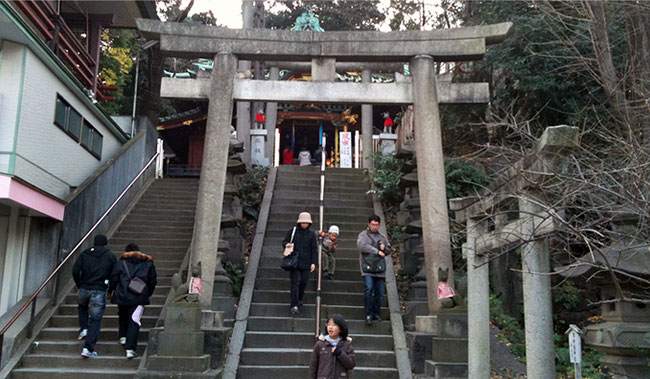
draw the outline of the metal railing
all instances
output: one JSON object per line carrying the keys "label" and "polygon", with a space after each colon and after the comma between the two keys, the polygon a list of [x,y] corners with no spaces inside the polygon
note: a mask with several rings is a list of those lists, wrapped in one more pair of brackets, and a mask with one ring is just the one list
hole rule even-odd
{"label": "metal railing", "polygon": [[10,320],[0,331],[0,363],[2,360],[2,355],[4,340],[4,336],[7,331],[17,320],[31,304],[31,310],[30,319],[27,326],[27,339],[32,337],[36,307],[36,299],[40,293],[58,273],[65,264],[75,253],[108,215],[111,211],[135,183],[156,160],[159,154],[157,151],[144,167],[114,201],[99,219],[81,239],[52,272],[31,296],[28,300],[14,315]]}

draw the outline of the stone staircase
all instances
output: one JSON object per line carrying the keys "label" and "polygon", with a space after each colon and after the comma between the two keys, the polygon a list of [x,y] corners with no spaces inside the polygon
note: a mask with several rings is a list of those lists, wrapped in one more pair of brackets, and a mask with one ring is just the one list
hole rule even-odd
{"label": "stone staircase", "polygon": [[165,179],[154,182],[109,240],[111,248],[119,257],[127,243],[136,242],[143,252],[153,255],[158,277],[158,285],[151,299],[152,304],[146,307],[143,315],[137,350],[139,357],[131,360],[126,359],[124,349],[118,342],[118,325],[117,306],[108,303],[106,309],[96,350],[100,355],[96,358],[84,359],[80,357],[84,342],[77,340],[78,331],[76,291],[71,292],[45,328],[41,330],[34,343],[11,374],[11,378],[72,378],[93,377],[105,379],[134,377],[147,343],[149,328],[154,326],[169,292],[171,276],[179,269],[191,240],[199,181],[193,179]]}
{"label": "stone staircase", "polygon": [[[310,212],[315,223],[312,229],[318,229],[318,204],[320,184],[319,167],[280,166],[278,170],[268,223],[252,302],[250,315],[238,371],[238,378],[307,378],[311,353],[315,341],[314,336],[316,273],[312,275],[305,294],[304,304],[298,317],[290,317],[288,273],[280,268],[281,256],[281,242],[287,231],[294,225],[299,213],[303,211]],[[376,322],[370,326],[365,325],[363,307],[363,284],[360,273],[356,240],[358,233],[367,227],[367,217],[374,212],[370,197],[366,195],[369,185],[360,169],[327,169],[326,176],[324,229],[333,224],[340,226],[339,246],[336,254],[337,260],[335,279],[331,281],[323,281],[321,330],[325,333],[324,326],[327,316],[336,313],[342,314],[348,323],[355,350],[357,364],[352,375],[358,379],[367,378],[378,379],[398,377],[391,329],[385,298],[381,316],[384,321]]]}

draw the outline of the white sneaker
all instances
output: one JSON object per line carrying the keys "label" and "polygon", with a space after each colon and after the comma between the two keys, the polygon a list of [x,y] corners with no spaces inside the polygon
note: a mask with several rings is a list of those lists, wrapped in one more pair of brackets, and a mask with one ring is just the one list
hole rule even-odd
{"label": "white sneaker", "polygon": [[137,355],[135,351],[133,350],[126,350],[126,357],[127,359],[131,359],[137,357]]}
{"label": "white sneaker", "polygon": [[126,337],[121,337],[119,338],[119,342],[121,345],[125,345],[126,343]]}
{"label": "white sneaker", "polygon": [[79,334],[78,339],[78,340],[82,340],[82,339],[86,338],[87,334],[87,329],[82,329]]}
{"label": "white sneaker", "polygon": [[90,352],[87,348],[83,348],[81,355],[84,358],[93,358],[98,356],[97,352],[96,351]]}

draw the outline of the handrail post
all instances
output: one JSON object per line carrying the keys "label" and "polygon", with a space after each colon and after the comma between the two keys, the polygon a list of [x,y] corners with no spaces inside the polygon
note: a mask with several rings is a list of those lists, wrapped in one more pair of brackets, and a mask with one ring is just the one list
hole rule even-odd
{"label": "handrail post", "polygon": [[[316,302],[315,327],[315,338],[318,338],[320,331],[320,322],[321,300],[322,270],[321,263],[322,265],[322,238],[319,234],[318,245],[318,254],[317,281]],[[320,203],[319,208],[319,230],[323,231],[324,198],[325,170],[325,157],[326,135],[323,135],[322,139],[321,154],[321,164],[320,187],[320,195],[319,199]]]}

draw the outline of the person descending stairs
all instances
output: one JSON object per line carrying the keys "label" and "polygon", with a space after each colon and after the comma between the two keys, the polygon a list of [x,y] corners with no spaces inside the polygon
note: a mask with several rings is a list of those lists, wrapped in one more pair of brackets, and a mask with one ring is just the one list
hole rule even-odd
{"label": "person descending stairs", "polygon": [[[292,316],[290,312],[289,273],[280,268],[282,257],[282,241],[287,231],[296,225],[296,218],[301,211],[310,212],[315,220],[311,230],[318,230],[320,175],[319,167],[280,166],[278,172],[251,307],[251,311],[238,370],[238,378],[308,378],[311,353],[315,342],[314,327],[316,288],[316,272],[312,274],[298,315]],[[336,271],[333,280],[323,280],[322,285],[321,333],[326,333],[325,326],[328,315],[341,314],[347,322],[356,356],[356,366],[350,374],[355,378],[367,378],[378,379],[398,377],[389,317],[385,298],[380,316],[382,320],[366,326],[363,303],[363,282],[359,268],[359,254],[355,244],[358,234],[367,227],[368,217],[373,213],[372,200],[366,193],[370,187],[361,169],[327,169],[325,184],[324,232],[332,224],[338,225],[340,231],[336,253]]]}
{"label": "person descending stairs", "polygon": [[70,293],[46,326],[37,336],[34,343],[11,373],[11,378],[47,379],[93,377],[105,379],[134,377],[147,343],[149,329],[155,325],[170,289],[172,275],[178,271],[191,241],[198,188],[198,179],[162,179],[153,183],[109,240],[109,248],[119,257],[128,243],[136,242],[143,252],[153,256],[158,276],[158,284],[149,304],[145,308],[136,352],[138,358],[126,359],[124,347],[118,341],[118,323],[117,306],[108,301],[102,322],[99,340],[95,347],[98,357],[85,359],[80,356],[83,346],[83,341],[78,340],[79,330],[78,325],[76,288]]}

